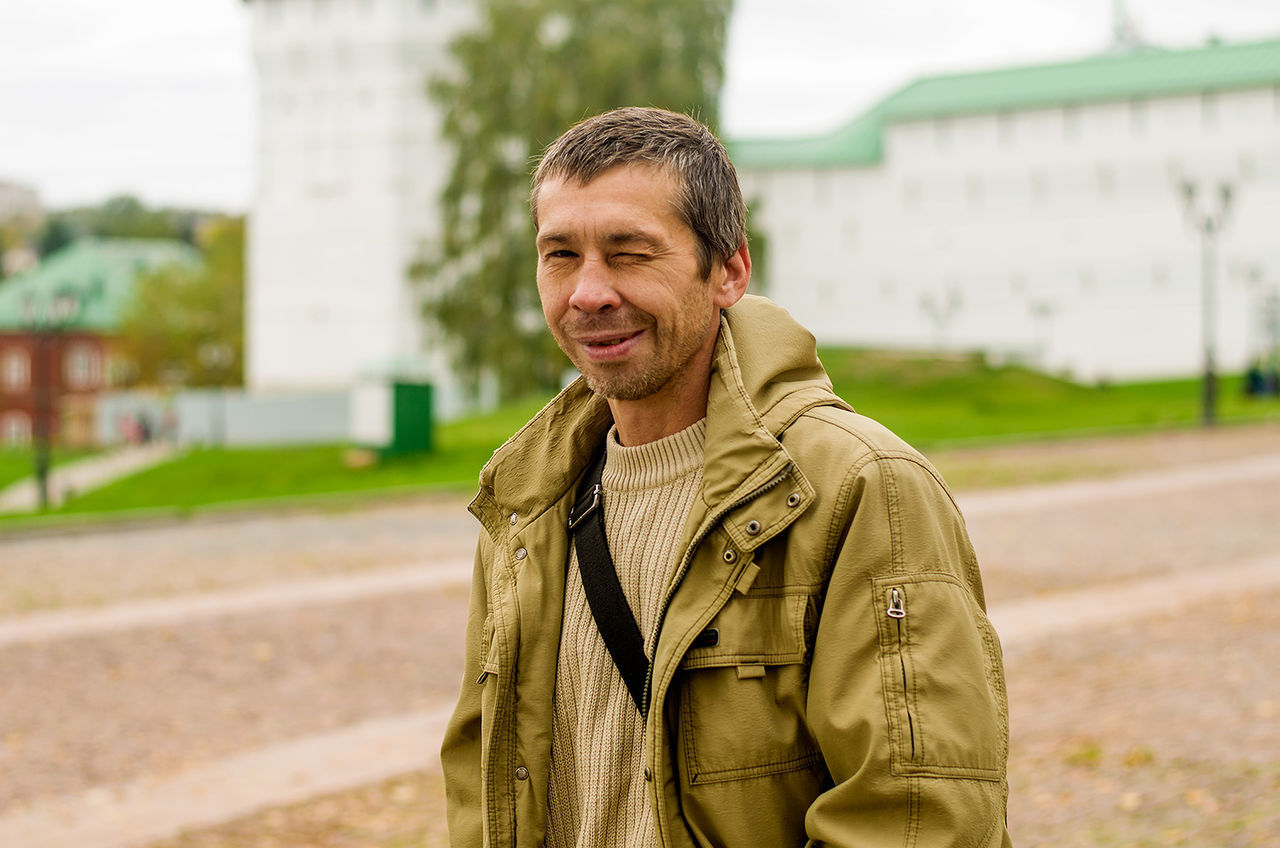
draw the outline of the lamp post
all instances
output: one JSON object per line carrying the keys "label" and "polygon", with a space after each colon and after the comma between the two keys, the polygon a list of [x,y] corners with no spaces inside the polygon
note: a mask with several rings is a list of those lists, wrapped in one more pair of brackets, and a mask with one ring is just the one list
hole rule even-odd
{"label": "lamp post", "polygon": [[1227,181],[1220,181],[1208,202],[1208,208],[1202,208],[1199,201],[1200,187],[1192,179],[1182,179],[1179,186],[1186,219],[1201,238],[1201,301],[1203,358],[1202,397],[1202,422],[1205,427],[1213,427],[1216,418],[1217,385],[1215,360],[1216,346],[1216,302],[1215,279],[1217,267],[1217,241],[1232,204],[1234,189]]}
{"label": "lamp post", "polygon": [[79,297],[69,292],[57,292],[40,310],[30,297],[24,305],[25,326],[33,340],[32,378],[33,396],[33,411],[32,432],[34,455],[34,474],[37,485],[39,509],[44,512],[49,506],[49,472],[51,464],[51,438],[57,406],[55,367],[56,340],[77,318],[80,308]]}

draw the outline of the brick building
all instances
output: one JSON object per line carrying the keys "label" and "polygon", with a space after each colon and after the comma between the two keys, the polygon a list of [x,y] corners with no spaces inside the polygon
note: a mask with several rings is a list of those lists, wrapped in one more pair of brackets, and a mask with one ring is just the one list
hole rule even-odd
{"label": "brick building", "polygon": [[173,263],[190,264],[200,262],[198,253],[188,245],[176,241],[86,239],[67,246],[30,271],[0,282],[0,445],[22,445],[42,430],[65,445],[87,445],[93,442],[95,401],[100,392],[120,382],[122,368],[114,352],[114,341],[141,274]]}

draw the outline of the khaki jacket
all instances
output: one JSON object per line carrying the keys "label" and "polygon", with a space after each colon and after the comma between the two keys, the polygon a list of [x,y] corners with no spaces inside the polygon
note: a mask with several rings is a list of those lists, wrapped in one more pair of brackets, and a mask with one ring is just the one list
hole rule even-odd
{"label": "khaki jacket", "polygon": [[[772,302],[750,295],[725,313],[716,350],[708,402],[704,484],[685,525],[677,576],[668,593],[652,665],[644,756],[660,840],[666,848],[811,846],[1005,847],[1007,709],[999,642],[985,614],[981,580],[961,515],[940,477],[916,451],[833,395],[810,335]],[[453,848],[536,848],[545,838],[553,698],[569,542],[565,525],[579,478],[610,425],[608,406],[578,381],[565,390],[493,455],[471,509],[483,526],[476,558],[461,696],[441,748]]]}

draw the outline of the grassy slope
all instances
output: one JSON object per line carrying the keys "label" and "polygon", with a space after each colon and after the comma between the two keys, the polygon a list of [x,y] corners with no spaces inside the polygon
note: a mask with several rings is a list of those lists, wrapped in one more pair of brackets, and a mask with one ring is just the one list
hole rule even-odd
{"label": "grassy slope", "polygon": [[[1101,387],[1084,387],[1016,368],[989,368],[976,358],[931,360],[843,350],[827,350],[822,355],[838,391],[864,413],[877,418],[914,444],[931,447],[962,441],[1192,425],[1199,411],[1198,384],[1193,380]],[[182,508],[229,501],[412,487],[470,488],[491,452],[538,409],[544,397],[504,407],[496,413],[439,427],[435,454],[396,458],[366,468],[350,468],[344,461],[348,451],[340,446],[246,450],[194,450],[181,459],[125,479],[75,500],[61,511],[76,513],[168,507]],[[1220,410],[1224,421],[1264,417],[1280,420],[1280,403],[1250,403],[1240,397],[1238,381],[1224,380]]]}
{"label": "grassy slope", "polygon": [[195,449],[179,459],[116,482],[74,500],[60,511],[70,513],[142,509],[160,506],[185,507],[242,500],[413,487],[446,487],[467,488],[475,484],[479,470],[495,450],[521,423],[533,415],[545,400],[538,399],[510,405],[495,413],[441,426],[437,433],[437,450],[431,454],[397,457],[362,467],[353,467],[347,462],[351,452],[343,445],[248,449]]}
{"label": "grassy slope", "polygon": [[[971,440],[1193,425],[1198,419],[1200,398],[1198,381],[1184,380],[1086,387],[1015,367],[990,368],[975,357],[937,360],[843,350],[828,350],[821,352],[836,389],[861,412],[881,421],[913,444],[924,446]],[[1242,420],[1261,416],[1280,417],[1280,405],[1249,401],[1241,396],[1237,377],[1221,381],[1219,413],[1223,420]]]}

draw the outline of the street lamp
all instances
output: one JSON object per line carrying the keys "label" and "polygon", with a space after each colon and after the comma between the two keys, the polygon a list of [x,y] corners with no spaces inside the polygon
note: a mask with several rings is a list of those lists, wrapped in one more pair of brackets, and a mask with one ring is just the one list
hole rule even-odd
{"label": "street lamp", "polygon": [[33,299],[29,296],[24,304],[25,327],[33,339],[32,385],[34,397],[32,431],[34,454],[34,467],[40,510],[45,511],[49,505],[49,473],[51,462],[51,434],[57,404],[54,365],[57,337],[74,322],[81,310],[78,296],[66,291],[60,291],[44,304],[44,310],[38,309]]}
{"label": "street lamp", "polygon": [[1200,188],[1193,180],[1184,178],[1180,182],[1179,187],[1186,218],[1201,240],[1201,252],[1203,372],[1202,385],[1202,424],[1207,427],[1214,426],[1216,415],[1217,385],[1215,363],[1216,335],[1216,304],[1215,277],[1217,265],[1217,241],[1233,201],[1233,186],[1224,180],[1218,183],[1213,197],[1206,202],[1210,208],[1202,209],[1199,200]]}

